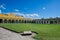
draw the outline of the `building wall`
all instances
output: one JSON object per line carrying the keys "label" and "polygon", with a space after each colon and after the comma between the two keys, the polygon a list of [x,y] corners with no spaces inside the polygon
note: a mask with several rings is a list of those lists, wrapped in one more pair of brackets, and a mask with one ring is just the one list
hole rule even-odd
{"label": "building wall", "polygon": [[25,18],[21,16],[17,16],[11,13],[9,14],[0,14],[0,23],[12,23],[19,22],[19,20],[23,20]]}
{"label": "building wall", "polygon": [[0,23],[30,23],[43,24],[60,24],[60,18],[55,18],[43,19],[37,19],[25,18],[22,16],[16,16],[15,14],[11,13],[9,14],[0,14]]}
{"label": "building wall", "polygon": [[33,23],[40,24],[60,24],[60,18],[54,18],[50,19],[51,18],[47,19],[37,19],[33,20],[36,22]]}

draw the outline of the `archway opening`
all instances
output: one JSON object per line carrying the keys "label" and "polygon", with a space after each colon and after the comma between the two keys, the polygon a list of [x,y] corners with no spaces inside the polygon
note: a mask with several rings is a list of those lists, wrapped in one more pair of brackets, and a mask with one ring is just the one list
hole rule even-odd
{"label": "archway opening", "polygon": [[57,21],[55,21],[55,24],[57,24]]}
{"label": "archway opening", "polygon": [[18,20],[16,20],[16,23],[18,23]]}
{"label": "archway opening", "polygon": [[8,20],[9,23],[11,23],[11,20]]}
{"label": "archway opening", "polygon": [[14,23],[14,20],[12,20],[12,23]]}
{"label": "archway opening", "polygon": [[0,23],[4,22],[2,21],[4,20],[0,19]]}
{"label": "archway opening", "polygon": [[19,20],[19,23],[21,23],[21,20]]}
{"label": "archway opening", "polygon": [[7,23],[8,22],[6,18],[4,21],[4,23]]}
{"label": "archway opening", "polygon": [[53,21],[50,21],[50,24],[53,24]]}

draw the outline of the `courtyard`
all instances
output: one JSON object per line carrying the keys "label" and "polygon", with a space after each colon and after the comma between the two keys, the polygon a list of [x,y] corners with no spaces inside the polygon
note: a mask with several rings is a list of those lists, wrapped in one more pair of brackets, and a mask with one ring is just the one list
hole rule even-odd
{"label": "courtyard", "polygon": [[[17,33],[19,33],[23,31],[28,31],[26,30],[31,31],[38,33],[38,35],[37,33],[35,37],[32,37],[37,40],[60,40],[60,24],[38,24],[28,23],[24,24],[26,23],[0,23],[0,26],[7,29],[11,30]],[[11,35],[12,35],[12,34],[11,33]]]}

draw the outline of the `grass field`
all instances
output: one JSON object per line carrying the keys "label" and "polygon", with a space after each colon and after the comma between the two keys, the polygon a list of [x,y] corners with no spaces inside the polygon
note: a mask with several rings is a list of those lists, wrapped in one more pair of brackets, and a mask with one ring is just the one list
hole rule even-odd
{"label": "grass field", "polygon": [[34,31],[38,33],[35,37],[37,40],[60,40],[60,24],[31,24],[27,23],[29,24],[20,23],[19,25],[19,23],[15,24],[17,23],[14,23],[10,24],[0,24],[0,26],[2,26],[9,29],[13,30],[17,32],[20,32],[25,30],[29,30]]}

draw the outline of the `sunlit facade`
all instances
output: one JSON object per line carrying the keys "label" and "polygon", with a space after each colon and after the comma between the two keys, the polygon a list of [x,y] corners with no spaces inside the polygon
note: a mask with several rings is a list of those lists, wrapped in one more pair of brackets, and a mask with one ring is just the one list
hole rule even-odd
{"label": "sunlit facade", "polygon": [[26,20],[30,20],[31,22],[31,19],[27,18],[22,17],[24,16],[18,16],[13,13],[8,13],[10,14],[0,14],[0,23],[23,23],[28,21]]}
{"label": "sunlit facade", "polygon": [[22,16],[18,16],[13,13],[8,13],[10,14],[0,14],[0,23],[30,23],[43,24],[60,24],[60,18],[56,17],[57,18],[53,18],[43,19],[38,19],[26,18]]}

